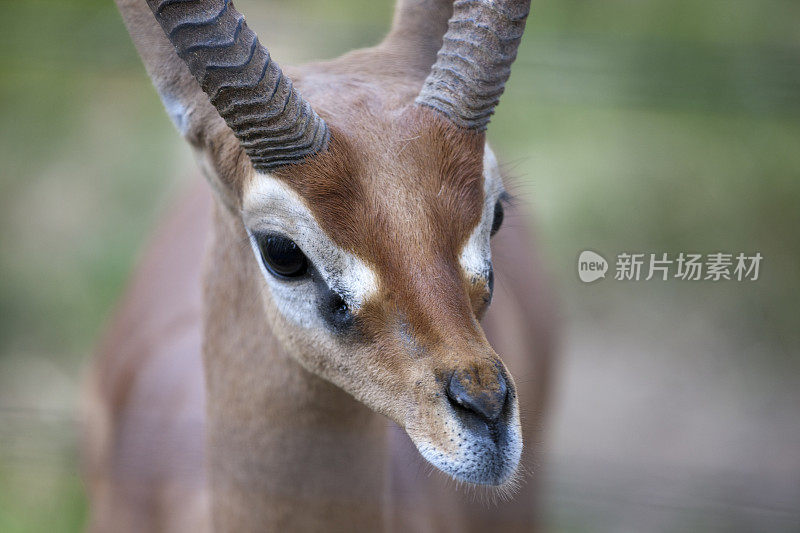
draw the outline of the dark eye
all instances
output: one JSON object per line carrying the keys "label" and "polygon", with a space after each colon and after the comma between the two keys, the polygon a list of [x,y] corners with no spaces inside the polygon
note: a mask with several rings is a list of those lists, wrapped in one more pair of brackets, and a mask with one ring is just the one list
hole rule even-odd
{"label": "dark eye", "polygon": [[495,235],[502,225],[504,218],[504,209],[501,201],[497,201],[495,205],[494,212],[494,216],[493,220],[490,234],[491,236]]}
{"label": "dark eye", "polygon": [[290,278],[300,277],[308,271],[308,261],[306,257],[295,242],[285,237],[277,235],[270,235],[258,239],[262,258],[265,268],[277,277]]}

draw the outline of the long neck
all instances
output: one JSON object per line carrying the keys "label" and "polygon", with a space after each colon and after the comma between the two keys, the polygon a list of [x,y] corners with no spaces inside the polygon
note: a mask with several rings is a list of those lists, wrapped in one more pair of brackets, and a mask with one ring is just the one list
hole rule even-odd
{"label": "long neck", "polygon": [[203,354],[206,378],[208,423],[207,443],[212,515],[216,531],[329,530],[332,524],[351,530],[374,530],[380,528],[386,465],[383,452],[386,421],[336,387],[306,371],[287,354],[271,332],[262,300],[263,282],[240,223],[226,210],[217,208],[204,289],[205,305]]}

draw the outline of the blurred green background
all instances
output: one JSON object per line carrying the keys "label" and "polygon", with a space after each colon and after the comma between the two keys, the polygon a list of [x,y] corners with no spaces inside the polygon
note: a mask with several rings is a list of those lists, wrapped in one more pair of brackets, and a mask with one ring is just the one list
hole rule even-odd
{"label": "blurred green background", "polygon": [[[563,314],[562,353],[544,464],[546,521],[551,531],[800,531],[800,172],[800,3],[795,0],[536,0],[509,87],[490,129],[490,138],[513,180],[512,191],[534,212],[535,229]],[[95,341],[160,213],[194,174],[192,158],[163,111],[112,2],[105,0],[3,0],[0,33],[0,502],[0,532],[81,530],[87,510],[78,470],[78,410],[82,376]],[[377,42],[388,28],[392,7],[389,0],[237,0],[237,5],[283,63],[327,58]],[[577,280],[575,260],[582,249],[596,250],[612,261],[618,252],[760,252],[765,259],[757,282],[601,281],[586,286]]]}

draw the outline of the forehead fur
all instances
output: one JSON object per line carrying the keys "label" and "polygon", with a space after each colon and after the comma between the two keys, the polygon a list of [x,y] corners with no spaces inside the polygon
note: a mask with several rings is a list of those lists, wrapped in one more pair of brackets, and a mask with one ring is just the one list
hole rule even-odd
{"label": "forehead fur", "polygon": [[[377,269],[379,289],[377,295],[362,311],[362,323],[385,327],[392,315],[405,322],[414,336],[432,345],[453,334],[456,328],[471,327],[471,304],[464,275],[458,261],[460,251],[481,219],[484,207],[483,166],[484,136],[480,133],[458,129],[433,111],[410,105],[394,113],[371,114],[366,108],[358,120],[359,130],[338,128],[331,122],[331,140],[328,150],[301,164],[282,169],[274,175],[283,180],[302,197],[322,228],[334,242]],[[444,336],[442,328],[454,330]]]}
{"label": "forehead fur", "polygon": [[[410,105],[404,110],[388,117],[370,114],[366,109],[359,121],[360,131],[355,135],[352,125],[345,130],[332,124],[330,148],[304,163],[279,170],[275,175],[290,185],[306,202],[325,231],[340,246],[374,262],[386,262],[386,252],[404,247],[433,253],[443,259],[455,258],[463,243],[480,219],[483,209],[483,153],[484,139],[482,134],[458,129],[432,111]],[[387,238],[394,246],[386,247]]]}

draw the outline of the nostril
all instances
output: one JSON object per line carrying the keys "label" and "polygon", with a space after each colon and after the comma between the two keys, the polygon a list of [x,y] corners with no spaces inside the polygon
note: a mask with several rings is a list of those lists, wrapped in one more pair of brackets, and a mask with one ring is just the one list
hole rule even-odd
{"label": "nostril", "polygon": [[498,372],[492,383],[479,383],[477,379],[465,372],[457,371],[452,374],[447,387],[447,396],[453,404],[477,414],[488,422],[494,422],[500,417],[506,402],[508,391],[507,384],[502,372]]}

